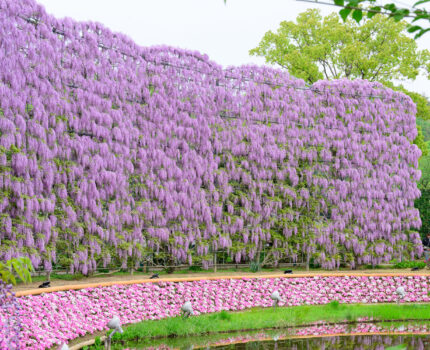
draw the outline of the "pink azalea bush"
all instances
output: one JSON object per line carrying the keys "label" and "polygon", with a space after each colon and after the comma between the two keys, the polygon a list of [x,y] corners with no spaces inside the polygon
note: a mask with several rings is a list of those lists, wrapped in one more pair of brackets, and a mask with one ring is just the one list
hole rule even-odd
{"label": "pink azalea bush", "polygon": [[20,306],[12,290],[12,285],[6,285],[0,278],[0,349],[15,349],[19,348],[20,334],[21,327],[19,313],[20,315]]}
{"label": "pink azalea bush", "polygon": [[416,182],[421,175],[417,167],[420,151],[412,142],[416,136],[415,107],[410,98],[375,83],[346,80],[316,83],[310,88],[284,71],[265,67],[246,66],[224,69],[200,53],[166,47],[142,48],[124,35],[112,32],[99,23],[58,19],[50,15],[33,0],[0,0],[0,187],[0,260],[28,254],[34,266],[50,271],[54,263],[85,274],[112,262],[124,266],[138,264],[145,254],[163,253],[174,263],[202,263],[206,268],[213,259],[211,251],[226,251],[236,262],[253,260],[267,244],[273,261],[307,255],[326,268],[335,268],[344,260],[352,264],[374,264],[400,257],[414,258],[422,253],[421,241],[414,230],[422,224],[413,201],[420,195]]}
{"label": "pink azalea bush", "polygon": [[337,299],[340,303],[380,303],[397,301],[395,291],[399,286],[404,286],[407,292],[402,302],[430,302],[428,291],[430,276],[391,277],[362,277],[358,276],[326,277],[315,277],[293,278],[252,278],[209,280],[181,282],[163,282],[128,285],[119,285],[48,293],[32,296],[26,296],[18,298],[22,328],[19,349],[44,349],[96,331],[105,330],[107,322],[115,315],[119,316],[123,324],[135,323],[144,320],[156,320],[179,315],[181,307],[185,301],[191,301],[196,315],[226,310],[231,311],[244,310],[253,307],[269,307],[273,304],[270,295],[275,290],[279,290],[282,300],[281,306],[311,305],[324,304]]}

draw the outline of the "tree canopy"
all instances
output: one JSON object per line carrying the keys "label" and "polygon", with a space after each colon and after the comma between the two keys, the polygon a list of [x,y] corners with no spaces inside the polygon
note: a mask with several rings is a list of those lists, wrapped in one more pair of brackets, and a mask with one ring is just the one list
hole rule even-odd
{"label": "tree canopy", "polygon": [[344,24],[335,13],[323,18],[318,9],[310,9],[298,15],[295,23],[291,21],[283,21],[276,32],[268,31],[264,36],[259,45],[250,51],[251,55],[265,57],[267,63],[276,64],[287,69],[293,75],[311,83],[321,79],[358,78],[385,83],[397,80],[414,79],[421,73],[429,74],[430,68],[430,52],[426,50],[419,50],[415,41],[403,33],[407,26],[406,22],[396,22],[392,19],[381,15],[377,15],[362,21],[361,25],[352,20],[347,20]]}
{"label": "tree canopy", "polygon": [[[411,97],[417,107],[417,117],[424,119],[430,119],[430,111],[428,99],[420,94],[406,90],[403,86],[395,86],[393,81],[412,79],[423,73],[430,77],[430,52],[426,50],[419,50],[415,41],[404,33],[408,23],[401,21],[396,22],[391,18],[379,14],[358,23],[350,19],[343,23],[335,13],[323,18],[318,9],[310,9],[298,15],[295,23],[291,21],[283,21],[276,32],[268,31],[264,36],[257,47],[250,50],[250,54],[265,57],[267,63],[275,64],[288,70],[292,75],[302,79],[311,84],[321,79],[366,79],[370,81],[378,81],[395,90],[403,92]],[[418,136],[414,142],[421,150],[423,156],[428,154],[427,146],[422,136],[421,129],[418,128]]]}
{"label": "tree canopy", "polygon": [[430,105],[428,98],[415,92],[409,91],[401,85],[395,86],[395,80],[415,79],[420,73],[430,74],[430,53],[426,50],[418,50],[416,42],[404,33],[409,24],[380,14],[370,16],[356,21],[344,17],[345,22],[341,22],[337,15],[333,14],[323,18],[318,9],[310,9],[298,16],[296,22],[282,22],[276,33],[270,31],[266,33],[258,46],[250,51],[251,55],[264,56],[267,62],[285,68],[293,75],[303,79],[311,84],[320,79],[358,78],[381,82],[386,86],[409,95],[417,106],[417,126],[418,134],[414,142],[422,151],[420,166],[422,177],[419,185],[423,196],[415,201],[415,207],[419,209],[423,226],[419,232],[423,233],[428,232],[429,220],[428,199],[430,195],[430,162],[427,142],[429,138]]}

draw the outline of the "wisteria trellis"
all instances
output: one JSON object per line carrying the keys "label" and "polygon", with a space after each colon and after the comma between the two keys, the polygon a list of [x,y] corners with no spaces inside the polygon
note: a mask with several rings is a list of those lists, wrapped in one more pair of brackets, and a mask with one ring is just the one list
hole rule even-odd
{"label": "wisteria trellis", "polygon": [[311,89],[282,71],[266,67],[246,66],[224,70],[199,53],[165,47],[141,48],[123,34],[114,34],[99,24],[55,19],[33,0],[0,0],[0,220],[1,260],[22,254],[30,256],[34,265],[50,270],[57,256],[73,271],[93,272],[98,262],[109,263],[113,257],[124,265],[137,262],[146,251],[164,252],[175,262],[191,262],[197,258],[206,266],[211,262],[211,250],[226,249],[236,261],[254,259],[267,244],[274,261],[305,252],[326,268],[335,268],[343,257],[352,264],[379,263],[401,255],[413,257],[422,253],[419,237],[412,229],[420,226],[419,215],[412,202],[420,195],[415,182],[420,176],[416,166],[421,151],[410,142],[416,135],[414,103],[404,95],[365,81],[317,82]]}

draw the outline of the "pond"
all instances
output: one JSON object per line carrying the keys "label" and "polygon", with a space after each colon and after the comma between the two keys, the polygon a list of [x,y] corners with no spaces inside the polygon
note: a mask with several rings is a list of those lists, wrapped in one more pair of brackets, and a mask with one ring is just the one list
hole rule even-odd
{"label": "pond", "polygon": [[255,350],[259,349],[270,350],[286,349],[299,350],[303,349],[310,350],[332,349],[353,350],[365,349],[386,350],[429,349],[430,343],[430,337],[410,335],[356,335],[354,336],[341,336],[306,338],[293,338],[274,341],[255,341],[218,346],[211,346],[210,349],[216,349]]}
{"label": "pond", "polygon": [[202,336],[150,339],[135,343],[117,344],[112,346],[112,349],[196,349],[200,348],[207,349],[235,349],[239,350],[244,349],[250,350],[263,349],[303,349],[310,350],[329,349],[356,350],[360,349],[391,350],[420,349],[418,350],[430,349],[430,322],[394,322],[376,323],[364,322],[353,324],[326,324],[322,323],[310,326],[284,329],[227,333],[220,333]]}

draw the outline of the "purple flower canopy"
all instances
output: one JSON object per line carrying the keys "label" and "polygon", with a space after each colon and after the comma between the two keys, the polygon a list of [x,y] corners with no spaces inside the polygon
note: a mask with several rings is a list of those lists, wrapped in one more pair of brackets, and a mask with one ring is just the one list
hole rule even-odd
{"label": "purple flower canopy", "polygon": [[98,23],[84,23],[54,18],[32,0],[14,1],[0,0],[0,170],[0,259],[27,254],[34,264],[50,270],[55,260],[85,274],[95,270],[98,261],[107,264],[116,258],[124,265],[138,262],[147,252],[165,252],[177,262],[201,261],[208,267],[214,250],[225,250],[237,261],[254,259],[265,248],[275,261],[287,257],[295,259],[302,254],[310,255],[325,268],[335,268],[343,259],[353,264],[376,264],[401,256],[412,258],[423,253],[419,235],[411,230],[422,225],[413,201],[420,195],[416,182],[421,175],[417,167],[420,150],[410,142],[416,137],[415,106],[407,96],[366,81],[321,81],[309,88],[283,71],[266,67],[246,66],[223,69],[200,53],[165,47],[141,48],[123,34],[113,33]]}

